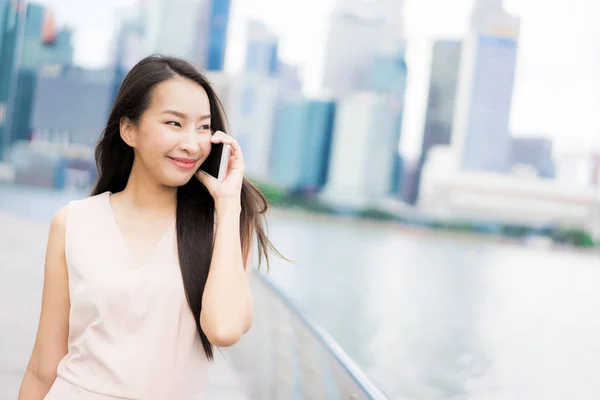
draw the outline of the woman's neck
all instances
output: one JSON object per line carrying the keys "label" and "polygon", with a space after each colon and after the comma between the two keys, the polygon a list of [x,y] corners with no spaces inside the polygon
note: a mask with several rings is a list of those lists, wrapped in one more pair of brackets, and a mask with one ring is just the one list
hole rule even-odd
{"label": "woman's neck", "polygon": [[173,188],[158,184],[148,177],[144,176],[134,164],[126,186],[121,194],[124,205],[144,215],[157,217],[175,214],[177,197],[177,188]]}

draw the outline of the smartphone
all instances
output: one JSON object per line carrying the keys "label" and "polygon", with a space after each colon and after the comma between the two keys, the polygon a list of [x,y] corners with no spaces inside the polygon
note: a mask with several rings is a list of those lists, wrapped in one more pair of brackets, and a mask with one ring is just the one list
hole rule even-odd
{"label": "smartphone", "polygon": [[229,144],[217,143],[211,145],[211,151],[205,161],[201,165],[199,169],[214,177],[219,181],[221,181],[225,178],[227,171],[231,147]]}

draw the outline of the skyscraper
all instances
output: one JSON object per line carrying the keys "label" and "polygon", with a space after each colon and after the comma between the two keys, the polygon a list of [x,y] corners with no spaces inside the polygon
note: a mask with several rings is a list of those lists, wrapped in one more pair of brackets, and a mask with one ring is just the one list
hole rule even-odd
{"label": "skyscraper", "polygon": [[229,25],[231,0],[209,0],[208,16],[209,16],[208,25],[208,32],[207,36],[208,40],[206,64],[206,69],[213,71],[219,71],[224,69],[225,59],[227,44],[227,38]]}
{"label": "skyscraper", "polygon": [[252,20],[247,23],[247,39],[246,54],[244,70],[248,73],[256,73],[265,76],[273,76],[277,73],[278,63],[278,37],[273,34],[261,23],[257,21]]}
{"label": "skyscraper", "polygon": [[8,11],[7,4],[8,6],[8,0],[0,0],[0,49],[4,48],[3,47],[3,39],[5,27],[5,18]]}
{"label": "skyscraper", "polygon": [[[47,66],[40,69],[35,90],[34,105],[31,117],[31,125],[34,132],[47,134],[49,140],[58,136],[70,143],[89,146],[95,145],[106,122],[106,115],[103,110],[97,107],[107,105],[111,95],[113,71],[108,69],[104,70],[88,70],[70,66]],[[60,96],[55,95],[60,92]]]}
{"label": "skyscraper", "polygon": [[472,14],[470,31],[464,43],[461,56],[452,139],[452,144],[455,148],[463,168],[471,170],[478,170],[496,172],[507,172],[510,165],[511,138],[509,132],[509,120],[511,108],[520,22],[518,18],[509,15],[502,9],[502,0],[478,0]]}
{"label": "skyscraper", "polygon": [[12,101],[14,106],[7,125],[10,144],[18,140],[27,140],[31,132],[31,117],[38,71],[45,64],[60,65],[67,65],[71,64],[73,56],[72,31],[67,28],[58,30],[55,26],[53,13],[43,6],[30,3],[27,7],[21,52],[18,60],[19,66],[17,74],[17,83]]}
{"label": "skyscraper", "polygon": [[298,98],[289,99],[279,104],[276,110],[274,129],[270,159],[270,180],[275,184],[281,187],[292,191],[315,192],[322,188],[326,181],[329,162],[332,129],[335,113],[335,103],[329,100]]}
{"label": "skyscraper", "polygon": [[132,67],[143,58],[144,54],[143,44],[144,40],[144,24],[143,15],[138,8],[134,10],[122,10],[122,14],[119,19],[119,25],[113,46],[113,67],[114,73],[110,98],[107,107],[109,113],[116,96],[123,80]]}
{"label": "skyscraper", "polygon": [[396,96],[370,93],[357,93],[341,100],[337,110],[331,148],[330,165],[326,188],[324,194],[328,199],[352,205],[361,205],[368,201],[392,196],[398,188],[399,165],[398,150],[402,112],[402,105]]}
{"label": "skyscraper", "polygon": [[379,51],[374,54],[366,76],[366,83],[365,87],[367,90],[379,93],[395,94],[400,100],[404,99],[407,81],[407,76],[408,72],[405,58],[404,43],[398,42],[395,47]]}
{"label": "skyscraper", "polygon": [[10,133],[10,118],[13,108],[12,104],[17,88],[17,77],[18,65],[24,30],[27,5],[25,1],[19,0],[0,0],[0,18],[0,38],[1,42],[0,53],[0,159],[4,156],[11,142]]}
{"label": "skyscraper", "polygon": [[[407,183],[407,164],[399,152],[399,138],[401,134],[401,124],[405,100],[408,71],[405,59],[405,45],[399,34],[394,41],[390,41],[374,54],[367,76],[367,83],[366,88],[370,93],[382,95],[388,104],[393,106],[384,114],[396,122],[392,125],[397,132],[387,132],[383,135],[389,135],[390,138],[396,138],[390,153],[385,155],[392,157],[391,169],[385,173],[390,174],[391,184],[386,190],[385,196],[393,195],[402,196],[405,192],[404,188]],[[388,119],[384,118],[384,125]]]}
{"label": "skyscraper", "polygon": [[512,137],[511,160],[511,166],[526,165],[532,167],[540,178],[555,178],[556,169],[553,158],[553,143],[551,139],[543,137],[530,136],[532,137]]}
{"label": "skyscraper", "polygon": [[[600,151],[597,152],[592,155],[592,162],[591,185],[594,187],[598,190],[600,190]],[[599,195],[600,197],[600,192]]]}
{"label": "skyscraper", "polygon": [[450,145],[453,124],[456,94],[459,65],[461,50],[461,45],[460,41],[447,40],[434,43],[429,90],[421,155],[424,160],[430,148],[436,145]]}
{"label": "skyscraper", "polygon": [[145,20],[144,37],[144,54],[158,53],[186,59],[202,70],[220,71],[224,68],[230,13],[230,0],[147,0],[144,9]]}
{"label": "skyscraper", "polygon": [[239,142],[244,151],[244,159],[248,176],[254,179],[266,181],[269,177],[269,155],[271,150],[273,134],[273,125],[275,110],[279,100],[279,94],[278,79],[258,73],[247,73],[239,76],[232,82],[232,107],[229,111],[230,115],[232,133]]}
{"label": "skyscraper", "polygon": [[205,0],[147,0],[144,6],[145,21],[144,32],[144,54],[150,54],[157,53],[165,55],[183,58],[192,61],[194,57],[194,51],[197,41],[205,39],[197,37],[198,24],[201,14],[201,10]]}
{"label": "skyscraper", "polygon": [[373,1],[357,0],[339,0],[331,17],[328,38],[327,38],[323,85],[327,89],[331,91],[334,96],[342,96],[353,91],[366,89],[368,82],[368,75],[374,56],[381,50],[396,46],[402,35],[402,0],[377,0]]}
{"label": "skyscraper", "polygon": [[406,193],[406,200],[411,204],[415,203],[418,196],[422,169],[431,148],[438,145],[450,145],[453,126],[456,94],[459,65],[461,52],[461,42],[453,40],[435,41],[433,49],[429,90],[423,137],[421,152],[418,163],[416,184],[413,190]]}
{"label": "skyscraper", "polygon": [[300,75],[300,70],[298,66],[292,65],[282,61],[278,59],[277,74],[279,82],[280,93],[284,98],[290,93],[297,93],[301,91],[302,87],[302,81]]}

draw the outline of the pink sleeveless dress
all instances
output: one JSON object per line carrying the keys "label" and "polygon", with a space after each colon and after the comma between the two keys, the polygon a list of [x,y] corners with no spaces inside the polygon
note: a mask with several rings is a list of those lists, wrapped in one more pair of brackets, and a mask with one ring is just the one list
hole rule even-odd
{"label": "pink sleeveless dress", "polygon": [[66,230],[66,252],[71,306],[67,355],[59,363],[56,381],[44,400],[103,400],[116,399],[139,400],[202,400],[208,372],[208,363],[198,335],[194,319],[186,299],[178,260],[175,227],[175,222],[171,225],[142,266],[135,266],[118,227],[109,201],[110,193],[102,194],[69,203]]}

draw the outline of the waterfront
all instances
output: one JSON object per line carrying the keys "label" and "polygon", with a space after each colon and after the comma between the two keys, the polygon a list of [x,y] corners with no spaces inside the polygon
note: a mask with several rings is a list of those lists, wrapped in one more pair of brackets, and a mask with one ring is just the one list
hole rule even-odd
{"label": "waterfront", "polygon": [[[591,399],[600,397],[600,383],[596,378],[600,365],[600,259],[597,254],[570,251],[546,250],[446,234],[442,235],[423,231],[410,231],[388,224],[366,223],[278,210],[270,218],[269,231],[276,245],[294,264],[274,259],[270,276],[314,321],[323,325],[368,375],[395,399]],[[81,193],[69,194],[2,186],[0,190],[0,210],[40,220],[48,220],[53,210]]]}

